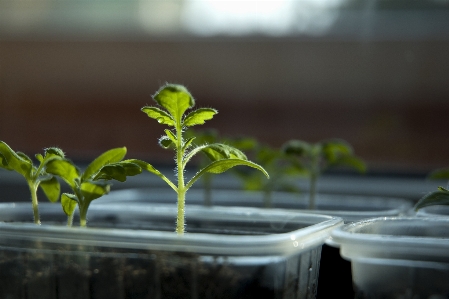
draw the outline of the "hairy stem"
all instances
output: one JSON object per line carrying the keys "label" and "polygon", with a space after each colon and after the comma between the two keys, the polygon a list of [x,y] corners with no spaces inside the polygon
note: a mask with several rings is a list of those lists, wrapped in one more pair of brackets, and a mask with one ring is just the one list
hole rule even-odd
{"label": "hairy stem", "polygon": [[183,159],[184,154],[182,148],[183,144],[182,133],[182,129],[178,123],[176,129],[177,136],[176,159],[177,166],[178,186],[177,190],[178,194],[177,199],[177,220],[176,231],[178,235],[184,234],[185,230],[185,194],[187,190],[184,183],[184,174]]}

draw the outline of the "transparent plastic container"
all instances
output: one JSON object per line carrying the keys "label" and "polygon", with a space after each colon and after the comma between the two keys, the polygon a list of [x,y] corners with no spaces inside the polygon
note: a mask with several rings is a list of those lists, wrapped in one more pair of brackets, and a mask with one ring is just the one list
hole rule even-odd
{"label": "transparent plastic container", "polygon": [[345,225],[333,231],[332,236],[335,241],[340,244],[340,251],[342,256],[351,261],[353,282],[357,298],[372,298],[393,299],[406,298],[433,299],[448,298],[449,294],[449,218],[431,217],[387,217],[383,218],[377,218]]}
{"label": "transparent plastic container", "polygon": [[[318,194],[316,200],[316,210],[308,210],[308,195],[304,193],[272,192],[272,208],[291,211],[293,210],[305,213],[329,215],[342,218],[347,223],[364,219],[385,216],[396,216],[408,213],[412,206],[411,201],[405,199],[375,196],[338,195],[328,194]],[[322,248],[319,280],[317,293],[319,298],[330,298],[334,296],[335,289],[327,287],[338,281],[340,297],[351,298],[354,294],[352,285],[351,268],[350,262],[340,257],[338,245],[329,237]],[[114,191],[98,200],[105,202],[125,202],[129,204],[136,203],[149,203],[153,202],[176,203],[176,197],[172,189],[165,188],[135,188]],[[229,189],[212,189],[212,206],[264,207],[263,192],[245,191]],[[187,194],[187,204],[205,204],[205,192],[201,189],[190,189]]]}
{"label": "transparent plastic container", "polygon": [[445,205],[436,205],[434,206],[430,206],[420,209],[416,214],[417,216],[426,217],[449,217],[449,206]]}
{"label": "transparent plastic container", "polygon": [[[289,210],[294,209],[306,213],[311,213],[329,215],[343,218],[346,223],[374,217],[387,216],[396,216],[405,214],[412,208],[412,202],[406,199],[385,197],[348,195],[318,194],[316,200],[316,210],[307,210],[308,200],[308,195],[284,192],[273,192],[272,197],[272,208],[286,209]],[[176,194],[170,188],[133,188],[113,191],[99,200],[106,202],[149,203],[176,203]],[[218,189],[212,190],[212,206],[229,206],[252,207],[264,208],[263,193],[256,191],[249,191]],[[205,192],[201,189],[190,189],[187,194],[187,202],[191,204],[200,205],[204,204]]]}
{"label": "transparent plastic container", "polygon": [[187,233],[179,237],[174,231],[177,208],[172,205],[150,204],[144,206],[120,204],[101,205],[94,202],[88,212],[88,228],[65,227],[66,218],[59,204],[39,204],[42,226],[32,224],[31,203],[0,204],[0,298],[64,298],[115,299],[134,298],[311,298],[315,298],[321,249],[325,239],[329,237],[331,230],[343,224],[342,219],[328,216],[245,208],[207,208],[191,205],[186,207]]}

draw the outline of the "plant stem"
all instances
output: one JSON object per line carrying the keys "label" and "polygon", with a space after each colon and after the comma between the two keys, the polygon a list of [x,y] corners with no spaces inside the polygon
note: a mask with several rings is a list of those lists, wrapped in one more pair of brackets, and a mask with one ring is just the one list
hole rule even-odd
{"label": "plant stem", "polygon": [[87,225],[87,216],[88,204],[84,203],[85,204],[80,204],[79,202],[78,207],[79,207],[80,221],[80,227],[86,227]]}
{"label": "plant stem", "polygon": [[309,205],[308,209],[312,209],[311,210],[316,208],[315,204],[316,186],[317,177],[315,173],[314,172],[311,176],[310,181],[309,200]]}
{"label": "plant stem", "polygon": [[315,198],[316,196],[316,186],[317,180],[319,173],[319,162],[320,162],[319,158],[319,154],[316,153],[312,155],[311,168],[310,186],[309,195],[309,206],[308,208],[312,210],[316,208]]}
{"label": "plant stem", "polygon": [[180,235],[184,234],[185,230],[185,194],[187,190],[184,184],[184,175],[183,160],[184,154],[182,148],[183,147],[182,130],[178,121],[178,125],[176,126],[177,140],[177,146],[176,151],[177,155],[176,159],[177,167],[178,185],[177,192],[177,217],[176,234]]}
{"label": "plant stem", "polygon": [[70,214],[72,215],[67,216],[67,225],[68,227],[72,227],[73,225],[73,223],[74,213]]}
{"label": "plant stem", "polygon": [[267,188],[267,189],[263,191],[263,197],[264,207],[266,208],[270,208],[272,207],[272,203],[271,196],[272,192],[271,188]]}
{"label": "plant stem", "polygon": [[34,222],[35,224],[40,225],[41,224],[40,219],[38,207],[37,191],[38,185],[33,182],[29,182],[29,187],[31,195],[32,206],[33,210]]}

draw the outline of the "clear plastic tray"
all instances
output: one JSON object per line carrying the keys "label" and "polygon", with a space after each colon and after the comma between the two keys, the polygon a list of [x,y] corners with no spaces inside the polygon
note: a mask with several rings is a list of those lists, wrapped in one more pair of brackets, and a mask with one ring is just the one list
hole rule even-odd
{"label": "clear plastic tray", "polygon": [[353,282],[356,293],[356,298],[447,298],[449,291],[449,218],[429,217],[386,217],[367,220],[345,225],[332,231],[332,239],[340,245],[340,252],[343,257],[351,261],[352,267]]}
{"label": "clear plastic tray", "polygon": [[417,216],[426,217],[436,217],[434,216],[441,217],[449,217],[449,206],[445,205],[437,205],[433,206],[429,206],[421,209],[416,213]]}
{"label": "clear plastic tray", "polygon": [[342,219],[326,216],[246,208],[207,208],[191,205],[186,208],[187,232],[184,236],[178,236],[174,231],[177,208],[173,205],[148,204],[144,206],[120,204],[105,205],[93,203],[88,214],[88,228],[66,228],[64,215],[59,204],[40,204],[42,226],[32,224],[31,203],[0,204],[0,291],[0,298],[105,298],[109,299],[136,298],[252,298],[258,295],[268,298],[315,298],[321,248],[325,239],[329,237],[331,230],[343,224]]}
{"label": "clear plastic tray", "polygon": [[[384,216],[396,216],[404,214],[408,212],[412,206],[412,202],[405,199],[399,198],[368,196],[344,195],[321,194],[317,195],[316,204],[316,210],[307,210],[307,204],[308,196],[305,194],[299,194],[284,192],[273,192],[272,197],[272,207],[274,208],[299,210],[305,213],[312,213],[328,215],[343,218],[345,222],[351,222],[369,218]],[[99,200],[105,202],[170,203],[176,204],[176,195],[171,189],[165,188],[135,188],[114,191]],[[215,206],[226,206],[263,207],[263,192],[217,189],[212,190],[212,204]],[[190,189],[187,195],[187,201],[191,204],[200,205],[204,203],[204,191],[200,189]]]}

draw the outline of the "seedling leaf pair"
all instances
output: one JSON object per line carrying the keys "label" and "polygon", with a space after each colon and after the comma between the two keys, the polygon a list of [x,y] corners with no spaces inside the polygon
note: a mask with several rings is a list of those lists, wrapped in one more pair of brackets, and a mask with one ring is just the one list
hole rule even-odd
{"label": "seedling leaf pair", "polygon": [[110,192],[110,185],[107,181],[114,180],[124,182],[128,176],[132,176],[142,173],[142,168],[131,160],[122,160],[125,156],[127,151],[125,147],[109,150],[98,157],[88,165],[84,172],[81,172],[77,166],[69,159],[64,159],[51,161],[47,166],[47,172],[60,177],[69,185],[74,194],[64,193],[61,196],[61,202],[63,210],[68,217],[68,225],[72,224],[73,215],[77,205],[78,205],[80,213],[80,225],[85,227],[87,220],[87,211],[91,202],[96,199]]}
{"label": "seedling leaf pair", "polygon": [[286,154],[297,158],[296,162],[292,164],[306,172],[310,179],[309,202],[309,209],[314,209],[315,207],[316,183],[318,178],[323,172],[332,167],[343,166],[352,168],[362,173],[366,172],[366,165],[362,159],[354,155],[354,151],[350,144],[343,140],[339,139],[333,139],[329,140],[325,140],[314,144],[299,140],[291,140],[284,144],[283,150]]}
{"label": "seedling leaf pair", "polygon": [[9,147],[5,142],[0,141],[0,168],[19,173],[26,179],[31,194],[31,198],[33,209],[34,221],[36,224],[40,224],[40,219],[38,209],[37,190],[40,187],[46,196],[52,203],[59,199],[60,191],[60,185],[57,179],[55,178],[46,171],[46,166],[53,161],[57,161],[64,158],[64,153],[58,148],[52,147],[44,150],[44,155],[38,154],[34,155],[40,163],[38,167],[34,166],[30,157],[21,152],[16,152]]}

